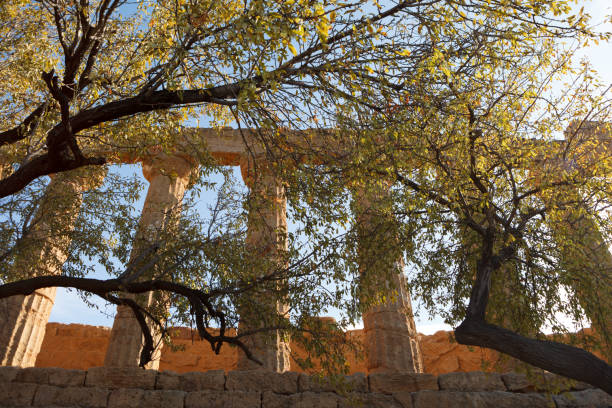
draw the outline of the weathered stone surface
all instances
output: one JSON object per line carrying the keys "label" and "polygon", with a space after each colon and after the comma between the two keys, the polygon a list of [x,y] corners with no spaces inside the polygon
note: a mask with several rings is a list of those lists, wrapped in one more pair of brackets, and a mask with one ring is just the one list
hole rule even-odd
{"label": "weathered stone surface", "polygon": [[134,408],[138,407],[155,408],[183,408],[186,393],[182,391],[170,390],[151,390],[129,389],[123,388],[114,390],[111,393],[108,402],[108,408]]}
{"label": "weathered stone surface", "polygon": [[71,386],[84,386],[86,373],[84,370],[66,370],[58,368],[51,368],[48,373],[49,377],[48,379],[49,385],[64,386],[64,387]]}
{"label": "weathered stone surface", "polygon": [[438,375],[445,373],[454,372],[487,371],[498,371],[498,366],[505,371],[511,371],[511,367],[514,363],[512,359],[506,359],[502,360],[499,353],[493,350],[484,348],[467,346],[457,343],[452,332],[446,331],[439,331],[432,335],[418,335],[423,356],[425,372]]}
{"label": "weathered stone surface", "polygon": [[9,383],[0,383],[0,406],[29,406],[32,404],[36,390],[38,386],[37,384]]}
{"label": "weathered stone surface", "polygon": [[19,371],[15,379],[15,381],[23,383],[49,384],[49,368],[28,367]]}
{"label": "weathered stone surface", "polygon": [[262,408],[289,408],[292,406],[291,395],[277,394],[270,391],[264,391],[262,397]]}
{"label": "weathered stone surface", "polygon": [[330,392],[306,392],[289,395],[277,394],[269,391],[263,392],[262,401],[262,408],[337,408],[339,398],[337,394]]}
{"label": "weathered stone surface", "polygon": [[157,390],[153,391],[147,391],[144,395],[141,404],[142,407],[151,408],[183,408],[186,393],[182,391],[170,390]]}
{"label": "weathered stone surface", "polygon": [[[258,274],[265,275],[277,267],[281,267],[280,263],[282,258],[279,254],[287,251],[287,229],[286,200],[284,183],[276,177],[275,172],[262,156],[257,161],[257,168],[252,161],[248,159],[241,161],[241,169],[244,182],[250,189],[247,224],[246,247],[254,257],[263,257],[271,261],[270,266],[271,270],[260,270]],[[245,353],[240,352],[237,357],[237,370],[260,370],[283,373],[291,369],[290,347],[286,337],[278,330],[255,333],[242,339],[249,351],[261,362],[261,366],[248,358]],[[247,305],[238,305],[238,311],[240,318],[238,331],[242,332],[259,329],[259,324],[253,323],[258,320],[253,308]],[[289,309],[282,301],[275,300],[263,293],[250,295],[253,302],[269,303],[281,315],[288,317]]]}
{"label": "weathered stone surface", "polygon": [[20,370],[20,368],[18,367],[6,366],[0,366],[0,383],[8,383],[13,381],[16,377]]}
{"label": "weathered stone surface", "polygon": [[309,392],[302,393],[291,395],[291,399],[292,403],[291,407],[300,408],[336,408],[338,404],[338,397],[335,393],[327,392],[318,393]]}
{"label": "weathered stone surface", "polygon": [[413,394],[413,404],[414,408],[516,408],[550,408],[551,401],[547,400],[543,395],[537,394],[526,394],[494,391],[492,392],[475,392],[439,391],[421,391]]}
{"label": "weathered stone surface", "polygon": [[232,391],[236,390],[241,391],[272,391],[279,394],[293,394],[298,392],[298,373],[293,372],[277,373],[265,371],[248,370],[246,371],[234,371],[228,372],[225,387],[227,390]]}
{"label": "weathered stone surface", "polygon": [[402,392],[396,392],[392,394],[395,400],[400,403],[400,405],[404,408],[413,408],[412,397],[413,392],[404,391],[400,391]]}
{"label": "weathered stone surface", "polygon": [[[41,351],[35,366],[57,367],[85,369],[102,365],[110,328],[70,324],[49,323]],[[198,339],[197,333],[193,333],[190,328],[174,328],[172,336],[173,342],[186,349],[182,351],[171,351],[170,347],[162,350],[161,370],[172,370],[180,373],[221,369],[227,371],[235,369],[239,349],[232,347],[222,347],[220,355],[215,355],[208,343]],[[444,373],[454,371],[467,372],[475,370],[483,370],[482,365],[483,360],[488,362],[487,367],[492,370],[497,368],[495,364],[499,353],[486,349],[475,348],[470,352],[468,347],[450,341],[451,332],[439,332],[434,335],[428,336],[419,335],[427,372],[433,374]],[[350,353],[346,356],[349,360],[351,372],[365,371],[365,362],[356,358]],[[346,333],[356,341],[361,341],[362,330],[356,330]],[[183,364],[185,355],[195,359],[192,364]],[[294,360],[290,371],[302,371]],[[292,344],[293,351],[299,352],[299,344]],[[454,359],[454,364],[446,365],[449,359]],[[587,385],[571,387],[576,390]],[[228,335],[235,333],[231,329]],[[305,357],[304,353],[299,357]]]}
{"label": "weathered stone surface", "polygon": [[590,389],[592,390],[587,390],[567,393],[553,396],[557,408],[607,408],[612,406],[612,396],[599,389]]}
{"label": "weathered stone surface", "polygon": [[164,390],[177,390],[181,389],[180,384],[182,378],[181,375],[173,371],[163,371],[159,372],[156,378],[155,389]]}
{"label": "weathered stone surface", "polygon": [[594,388],[589,384],[582,382],[571,380],[567,378],[548,373],[535,375],[532,379],[528,377],[524,374],[514,373],[510,372],[502,375],[502,379],[509,391],[516,392],[527,392],[546,391],[555,394],[566,391],[580,391]]}
{"label": "weathered stone surface", "polygon": [[225,372],[222,370],[211,370],[206,372],[193,372],[182,374],[180,380],[181,390],[188,391],[213,390],[224,390],[225,382]]}
{"label": "weathered stone surface", "polygon": [[76,406],[94,408],[106,408],[109,390],[103,388],[91,387],[60,387],[45,385],[41,385],[37,390],[34,399],[34,406]]}
{"label": "weathered stone surface", "polygon": [[494,373],[474,372],[470,372],[466,373],[454,373],[442,374],[438,378],[440,390],[461,391],[505,391],[506,387],[499,374]]}
{"label": "weathered stone surface", "polygon": [[153,389],[155,385],[157,371],[153,370],[144,370],[140,368],[122,367],[94,367],[87,371],[85,382],[85,386],[93,386],[113,388],[132,388]]}
{"label": "weathered stone surface", "polygon": [[418,374],[414,373],[398,374],[369,374],[369,384],[371,392],[379,392],[389,394],[396,392],[405,391],[414,392],[422,390],[438,390],[438,381],[436,377],[430,374]]}
{"label": "weathered stone surface", "polygon": [[354,393],[340,399],[339,402],[339,408],[367,407],[368,408],[403,408],[400,402],[390,395],[378,393]]}
{"label": "weathered stone surface", "polygon": [[548,391],[552,393],[557,394],[561,392],[573,390],[574,391],[579,391],[594,388],[589,384],[573,380],[565,377],[550,373],[537,374],[533,380],[536,390],[543,391]]}
{"label": "weathered stone surface", "polygon": [[[143,176],[150,182],[138,227],[130,258],[132,260],[136,259],[144,249],[148,247],[155,238],[156,232],[169,227],[168,222],[173,219],[172,214],[180,210],[181,203],[194,165],[183,156],[160,154],[142,161]],[[108,367],[138,367],[143,343],[143,336],[138,322],[131,309],[125,305],[118,305],[105,357],[104,365]],[[153,353],[151,361],[145,366],[150,369],[158,370],[163,342],[155,341],[157,346]],[[151,292],[137,299],[143,306],[151,306],[155,301]],[[152,328],[152,335],[157,340],[161,340],[161,334]],[[123,294],[129,297],[134,295]]]}
{"label": "weathered stone surface", "polygon": [[526,375],[517,373],[504,373],[501,377],[508,391],[517,392],[534,392],[535,388],[533,384],[529,381]]}
{"label": "weathered stone surface", "polygon": [[162,372],[158,373],[155,389],[191,391],[210,390],[224,390],[225,380],[225,372],[222,370],[211,370],[204,372],[191,372],[183,374],[179,374],[172,372]]}
{"label": "weathered stone surface", "polygon": [[[44,275],[56,275],[61,273],[61,266],[67,258],[71,238],[59,232],[49,236],[50,226],[54,224],[53,231],[60,225],[70,230],[77,218],[82,201],[82,192],[102,182],[106,169],[98,167],[97,169],[85,168],[57,174],[49,183],[26,233],[23,237],[26,244],[22,251],[17,251],[11,267],[25,277]],[[54,302],[57,287],[39,288],[27,296],[19,295],[0,299],[0,365],[27,367],[34,366],[44,338],[46,326]]]}
{"label": "weathered stone surface", "polygon": [[299,376],[298,381],[298,387],[300,392],[305,392],[309,391],[316,392],[335,392],[339,393],[346,392],[368,392],[368,386],[366,374],[360,373],[346,376],[330,382],[327,378],[321,378],[301,373]]}
{"label": "weathered stone surface", "polygon": [[214,391],[201,391],[188,393],[185,399],[185,408],[260,408],[261,404],[261,393],[257,392],[250,392],[234,391],[230,392],[224,391]]}
{"label": "weathered stone surface", "polygon": [[109,398],[108,403],[108,408],[137,408],[142,406],[142,400],[144,396],[145,391],[141,389],[128,388],[121,388],[112,391]]}
{"label": "weathered stone surface", "polygon": [[[365,276],[385,276],[390,282],[381,281],[370,283],[371,287],[387,288],[385,302],[371,307],[363,315],[363,345],[368,373],[423,372],[423,364],[414,321],[412,308],[403,270],[403,259],[400,252],[393,255],[393,251],[380,252],[380,242],[396,240],[398,231],[391,227],[393,223],[385,209],[387,205],[388,188],[373,183],[353,193],[358,229],[358,249],[360,273]],[[367,292],[372,288],[364,288]]]}

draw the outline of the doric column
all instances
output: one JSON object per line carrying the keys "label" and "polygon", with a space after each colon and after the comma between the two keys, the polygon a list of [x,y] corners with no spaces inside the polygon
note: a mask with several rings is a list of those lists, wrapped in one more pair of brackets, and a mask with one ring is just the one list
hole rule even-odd
{"label": "doric column", "polygon": [[391,211],[391,205],[385,186],[376,186],[360,190],[354,197],[359,241],[358,248],[359,264],[362,282],[359,289],[361,301],[373,302],[374,305],[363,313],[364,335],[364,347],[368,372],[423,372],[422,358],[415,328],[411,303],[403,271],[403,255],[398,245],[397,224]]}
{"label": "doric column", "polygon": [[[12,268],[16,275],[25,278],[43,275],[59,274],[66,259],[72,229],[82,202],[82,192],[101,184],[106,172],[106,168],[87,168],[59,174],[53,177],[48,187],[22,244],[15,249],[17,253]],[[34,365],[44,337],[46,325],[55,299],[56,288],[45,288],[36,291],[30,296],[16,296],[0,300],[0,365],[28,367]]]}
{"label": "doric column", "polygon": [[[570,273],[567,283],[576,293],[578,300],[593,328],[602,341],[602,351],[607,361],[612,362],[612,255],[608,246],[591,215],[578,204],[567,208],[559,221],[549,220],[549,225],[556,236],[557,243],[560,248],[561,262],[561,267]],[[576,197],[575,202],[579,203],[580,193],[577,189],[565,189],[565,197]]]}
{"label": "doric column", "polygon": [[[250,188],[249,200],[247,204],[249,213],[246,243],[254,258],[261,260],[260,274],[264,275],[283,265],[282,257],[287,248],[286,198],[283,185],[275,176],[264,160],[257,162],[257,167],[245,161],[241,166],[244,181]],[[237,367],[241,370],[259,369],[280,372],[288,371],[290,367],[290,350],[288,341],[284,339],[280,331],[276,330],[253,335],[243,339],[249,349],[263,364],[263,367],[245,357],[244,353],[239,354]],[[271,303],[264,290],[257,293],[249,293],[244,301],[239,307],[240,317],[239,332],[261,327],[262,321],[272,323],[280,316],[288,317],[288,308],[280,302]],[[275,316],[257,316],[263,311]]]}
{"label": "doric column", "polygon": [[[184,157],[159,155],[142,163],[143,173],[150,184],[143,208],[139,226],[130,256],[131,261],[137,258],[142,252],[155,242],[161,231],[168,227],[170,222],[178,216],[182,200],[194,165]],[[143,343],[143,337],[138,322],[128,306],[118,306],[112,329],[111,335],[104,362],[105,366],[118,367],[138,367]],[[154,303],[153,292],[138,297],[126,294],[122,296],[136,299],[144,307],[150,306]],[[146,367],[152,369],[158,369],[162,343],[157,335],[158,347],[153,355],[153,359]]]}

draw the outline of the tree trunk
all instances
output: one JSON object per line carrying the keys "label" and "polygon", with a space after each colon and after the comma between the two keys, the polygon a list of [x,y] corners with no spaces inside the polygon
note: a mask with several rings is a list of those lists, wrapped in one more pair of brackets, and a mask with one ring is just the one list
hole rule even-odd
{"label": "tree trunk", "polygon": [[467,318],[455,331],[455,337],[460,344],[484,347],[493,349],[519,359],[530,364],[563,376],[588,383],[603,390],[612,395],[612,367],[591,353],[579,348],[555,342],[527,338],[509,330],[472,318]]}

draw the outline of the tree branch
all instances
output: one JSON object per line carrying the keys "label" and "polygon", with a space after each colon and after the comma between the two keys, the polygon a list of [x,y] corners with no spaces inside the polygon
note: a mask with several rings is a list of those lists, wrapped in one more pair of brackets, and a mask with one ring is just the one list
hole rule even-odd
{"label": "tree branch", "polygon": [[484,347],[493,349],[554,373],[570,378],[588,383],[603,390],[612,395],[612,367],[591,353],[579,348],[551,341],[531,339],[501,327],[489,324],[482,320],[467,318],[455,331],[455,338],[460,344]]}
{"label": "tree branch", "polygon": [[[140,365],[144,366],[151,360],[154,349],[153,340],[146,319],[146,315],[157,325],[161,327],[161,323],[152,316],[147,311],[131,299],[117,297],[114,293],[120,292],[138,294],[154,291],[164,291],[185,297],[189,301],[196,316],[196,324],[199,335],[210,343],[214,352],[218,354],[223,343],[234,344],[242,350],[248,358],[258,363],[262,364],[251,352],[238,336],[226,336],[226,321],[224,313],[216,308],[211,301],[212,295],[174,282],[155,280],[135,282],[118,279],[103,280],[63,276],[40,276],[0,285],[0,299],[17,295],[29,295],[39,289],[50,287],[65,287],[85,291],[96,295],[115,304],[122,304],[131,308],[138,321],[145,338],[145,343],[140,358]],[[211,316],[218,320],[220,327],[219,335],[213,335],[209,333],[204,323],[206,316]]]}

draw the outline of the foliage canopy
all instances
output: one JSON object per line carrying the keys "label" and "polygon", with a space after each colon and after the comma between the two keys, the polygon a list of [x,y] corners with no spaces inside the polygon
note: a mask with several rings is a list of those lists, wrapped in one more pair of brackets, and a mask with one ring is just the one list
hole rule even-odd
{"label": "foliage canopy", "polygon": [[[15,266],[30,241],[29,228],[46,183],[42,176],[146,155],[152,147],[170,153],[185,147],[183,125],[199,120],[251,130],[249,151],[262,150],[264,155],[249,157],[256,169],[268,162],[284,184],[296,230],[288,235],[288,248],[271,265],[245,247],[246,208],[258,200],[236,189],[227,171],[211,218],[205,222],[185,206],[184,215],[169,230],[159,232],[153,275],[204,293],[198,323],[237,324],[236,306],[247,292],[271,293],[291,307],[291,321],[279,320],[267,302],[259,302],[264,327],[282,327],[297,338],[316,325],[314,316],[335,307],[345,312],[339,326],[353,324],[365,308],[386,296],[375,289],[389,276],[359,273],[360,238],[357,195],[381,199],[370,210],[384,223],[372,240],[379,253],[373,271],[394,271],[385,265],[403,257],[411,269],[409,287],[427,308],[458,327],[456,337],[462,343],[492,347],[540,367],[589,382],[611,392],[611,367],[589,354],[547,343],[539,332],[544,325],[556,326],[558,311],[580,320],[586,314],[598,332],[601,350],[610,350],[610,265],[606,248],[610,241],[610,142],[585,128],[609,120],[608,95],[586,64],[572,64],[574,47],[610,37],[593,31],[582,11],[572,15],[570,1],[510,0],[408,0],[404,1],[274,0],[164,0],[129,3],[118,0],[22,0],[0,4],[0,87],[2,94],[0,145],[3,161],[0,195],[2,202],[3,283],[22,279]],[[85,206],[73,231],[59,221],[45,240],[65,236],[72,241],[69,260],[63,269],[65,277],[86,277],[89,257],[99,259],[115,277],[135,268],[128,255],[137,225],[128,208],[136,190],[112,175],[102,188],[84,193]],[[190,140],[189,149],[200,166],[193,190],[208,187],[205,176],[218,169],[206,149],[206,140]],[[174,316],[189,323],[195,302],[184,293],[173,292]],[[308,347],[321,354],[326,351],[315,335]],[[108,299],[118,292],[114,286],[101,293]],[[572,371],[580,363],[598,368]],[[564,140],[558,134],[574,121]],[[562,92],[553,85],[568,80]],[[262,280],[260,270],[273,271]],[[167,318],[159,309],[152,317]]]}

